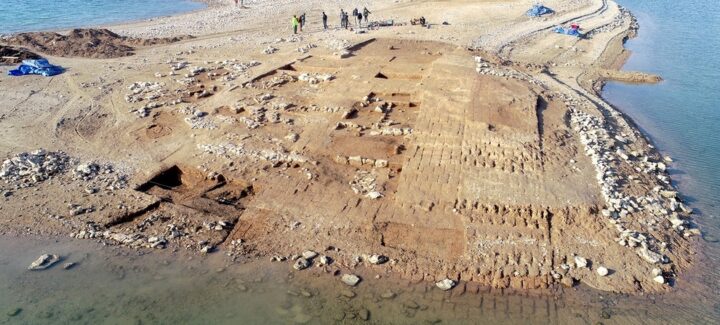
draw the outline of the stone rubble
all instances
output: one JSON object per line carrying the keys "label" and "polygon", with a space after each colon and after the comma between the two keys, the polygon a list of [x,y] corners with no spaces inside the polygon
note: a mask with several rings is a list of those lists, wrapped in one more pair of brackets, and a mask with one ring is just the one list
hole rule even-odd
{"label": "stone rubble", "polygon": [[40,149],[30,152],[22,152],[9,159],[5,160],[0,168],[0,178],[9,184],[14,184],[20,188],[33,186],[50,178],[57,174],[62,173],[72,164],[68,155],[61,151],[55,152]]}
{"label": "stone rubble", "polygon": [[334,75],[330,74],[319,74],[307,73],[303,73],[298,76],[298,80],[306,82],[313,85],[318,84],[322,82],[328,82],[334,79]]}

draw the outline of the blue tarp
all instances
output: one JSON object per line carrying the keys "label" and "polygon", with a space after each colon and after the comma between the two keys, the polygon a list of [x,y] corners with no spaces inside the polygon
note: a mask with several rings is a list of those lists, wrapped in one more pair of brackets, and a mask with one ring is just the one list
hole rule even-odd
{"label": "blue tarp", "polygon": [[526,12],[526,15],[532,17],[538,17],[546,14],[550,14],[553,13],[553,10],[540,4],[536,4],[530,9]]}
{"label": "blue tarp", "polygon": [[552,30],[556,33],[562,34],[579,37],[582,37],[582,34],[576,29],[568,28],[564,28],[559,26]]}
{"label": "blue tarp", "polygon": [[54,76],[62,73],[65,71],[62,67],[50,64],[47,59],[38,59],[36,60],[23,60],[22,64],[16,69],[8,71],[8,75],[14,76],[35,75],[50,76]]}

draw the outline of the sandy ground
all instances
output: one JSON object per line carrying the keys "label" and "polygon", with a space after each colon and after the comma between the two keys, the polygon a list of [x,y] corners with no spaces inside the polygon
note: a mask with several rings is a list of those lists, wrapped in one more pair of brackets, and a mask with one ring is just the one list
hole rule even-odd
{"label": "sandy ground", "polygon": [[[54,78],[26,77],[0,77],[3,99],[0,105],[0,154],[8,158],[43,147],[52,153],[29,158],[35,162],[53,157],[54,175],[44,174],[24,156],[4,164],[0,231],[6,235],[69,236],[144,248],[185,249],[204,253],[223,252],[239,259],[259,257],[295,264],[308,249],[327,257],[308,260],[332,275],[365,265],[384,275],[431,282],[447,279],[482,286],[540,291],[583,283],[601,290],[632,293],[667,291],[692,263],[694,228],[665,171],[669,159],[662,158],[626,117],[599,98],[597,92],[605,78],[656,83],[658,76],[616,70],[625,56],[622,43],[637,27],[631,14],[607,0],[545,1],[557,13],[543,18],[526,18],[527,1],[367,1],[371,20],[391,19],[404,25],[356,32],[337,29],[339,6],[352,11],[350,1],[255,1],[243,9],[216,3],[205,11],[109,28],[120,35],[148,38],[192,35],[198,38],[170,44],[140,47],[129,57],[102,59],[48,56],[69,71]],[[583,39],[552,33],[553,26],[579,22],[588,36]],[[300,35],[292,35],[289,16],[307,12],[308,23]],[[331,29],[323,32],[318,18],[323,9],[329,14]],[[406,23],[422,15],[432,24],[428,29]],[[377,256],[389,257],[378,266]]]}

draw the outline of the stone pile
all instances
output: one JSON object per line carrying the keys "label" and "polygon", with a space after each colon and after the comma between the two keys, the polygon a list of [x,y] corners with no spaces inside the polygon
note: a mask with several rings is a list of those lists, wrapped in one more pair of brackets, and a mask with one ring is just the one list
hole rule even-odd
{"label": "stone pile", "polygon": [[63,173],[71,164],[69,156],[63,152],[53,152],[40,149],[35,151],[20,153],[4,161],[0,170],[0,179],[4,180],[8,183],[15,184],[18,188],[29,187],[44,181],[59,173]]}
{"label": "stone pile", "polygon": [[349,184],[354,193],[362,195],[367,195],[371,193],[380,193],[376,188],[376,177],[373,173],[366,171],[359,170],[356,173],[353,180],[350,181]]}
{"label": "stone pile", "polygon": [[297,52],[302,53],[307,53],[312,49],[317,47],[317,45],[310,43],[296,49]]}
{"label": "stone pile", "polygon": [[[565,102],[568,107],[572,127],[578,133],[586,155],[590,158],[596,170],[597,180],[607,207],[600,212],[615,226],[619,235],[616,239],[618,244],[635,249],[637,255],[650,264],[669,263],[669,259],[657,251],[667,248],[666,244],[645,233],[627,228],[626,223],[637,222],[647,226],[650,231],[656,226],[660,226],[660,221],[667,219],[674,229],[680,232],[685,231],[686,221],[680,218],[680,213],[689,212],[677,199],[677,194],[671,187],[664,162],[653,162],[651,157],[641,152],[626,150],[634,138],[623,133],[612,136],[604,119],[584,112],[576,108],[574,99],[565,96]],[[659,185],[644,196],[634,197],[623,192],[623,183],[634,180],[633,174],[626,177],[619,172],[620,165],[628,165],[636,172],[656,177]],[[684,236],[696,233],[697,229],[690,229]]]}
{"label": "stone pile", "polygon": [[73,175],[75,179],[90,183],[95,187],[90,187],[88,191],[93,192],[100,188],[112,191],[116,189],[125,189],[128,185],[128,176],[117,172],[114,166],[110,164],[86,163],[78,165],[73,171]]}
{"label": "stone pile", "polygon": [[504,69],[500,67],[495,67],[481,57],[477,56],[475,57],[476,67],[476,72],[482,75],[487,75],[491,76],[508,78],[513,79],[525,81],[535,85],[546,87],[546,85],[541,81],[527,74],[511,69]]}
{"label": "stone pile", "polygon": [[272,149],[264,149],[258,150],[246,148],[243,144],[238,145],[233,143],[226,143],[222,144],[201,144],[197,147],[206,154],[210,154],[231,159],[238,157],[243,157],[271,162],[275,164],[285,164],[306,163],[311,162],[309,159],[295,152],[287,152],[284,148]]}
{"label": "stone pile", "polygon": [[263,50],[262,53],[268,55],[276,53],[278,50],[277,48],[270,46],[269,46]]}
{"label": "stone pile", "polygon": [[298,80],[310,83],[311,84],[318,84],[322,82],[328,82],[334,79],[335,77],[331,74],[318,74],[304,73],[298,76]]}
{"label": "stone pile", "polygon": [[207,113],[199,110],[195,107],[186,107],[180,110],[182,113],[186,115],[185,122],[193,129],[216,129],[219,127],[209,117]]}
{"label": "stone pile", "polygon": [[622,27],[625,23],[630,22],[630,30],[637,30],[639,27],[636,19],[629,10],[619,5],[619,13],[614,17],[612,21],[604,25],[597,28],[591,30],[586,33],[586,37],[591,38],[597,34],[611,32],[618,28]]}
{"label": "stone pile", "polygon": [[234,64],[230,66],[232,69],[238,72],[245,72],[251,68],[254,67],[259,66],[261,63],[257,61],[248,61],[250,62],[242,63],[244,62]]}
{"label": "stone pile", "polygon": [[144,101],[150,101],[155,100],[163,96],[167,91],[165,87],[165,83],[157,82],[136,82],[127,87],[130,93],[125,96],[125,100],[129,103],[134,103]]}
{"label": "stone pile", "polygon": [[364,158],[360,156],[347,156],[337,155],[335,158],[335,162],[341,164],[346,165],[350,165],[355,167],[359,167],[363,166],[381,168],[388,168],[388,161],[384,159],[380,159]]}
{"label": "stone pile", "polygon": [[370,137],[371,136],[381,136],[379,135],[388,136],[399,136],[410,135],[413,133],[413,129],[408,127],[409,128],[396,128],[388,127],[386,128],[381,128],[377,130],[373,130],[369,132]]}

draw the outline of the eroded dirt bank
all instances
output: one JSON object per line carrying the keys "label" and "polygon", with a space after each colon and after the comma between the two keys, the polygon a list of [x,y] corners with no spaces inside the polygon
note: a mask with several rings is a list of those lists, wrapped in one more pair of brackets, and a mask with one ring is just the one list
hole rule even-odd
{"label": "eroded dirt bank", "polygon": [[[311,264],[339,277],[362,265],[382,275],[435,283],[447,279],[477,290],[482,287],[543,291],[583,283],[601,290],[629,293],[668,291],[693,261],[695,228],[666,171],[670,158],[660,156],[624,116],[591,92],[597,75],[607,74],[607,45],[636,27],[631,15],[611,1],[547,2],[558,11],[546,19],[525,18],[523,1],[450,3],[439,8],[427,2],[386,5],[372,15],[406,21],[422,13],[434,24],[429,29],[411,25],[388,27],[357,34],[342,30],[323,31],[312,21],[300,37],[269,27],[248,31],[202,35],[197,39],[138,50],[134,57],[105,60],[51,57],[71,70],[55,78],[0,78],[7,100],[0,104],[0,148],[8,159],[2,166],[2,233],[38,236],[54,234],[146,249],[186,249],[199,254],[225,253],[235,257],[272,259],[302,269]],[[551,26],[579,21],[588,37],[578,38],[552,33]],[[282,4],[272,15],[301,10],[292,4]],[[481,23],[465,12],[485,8]]]}

